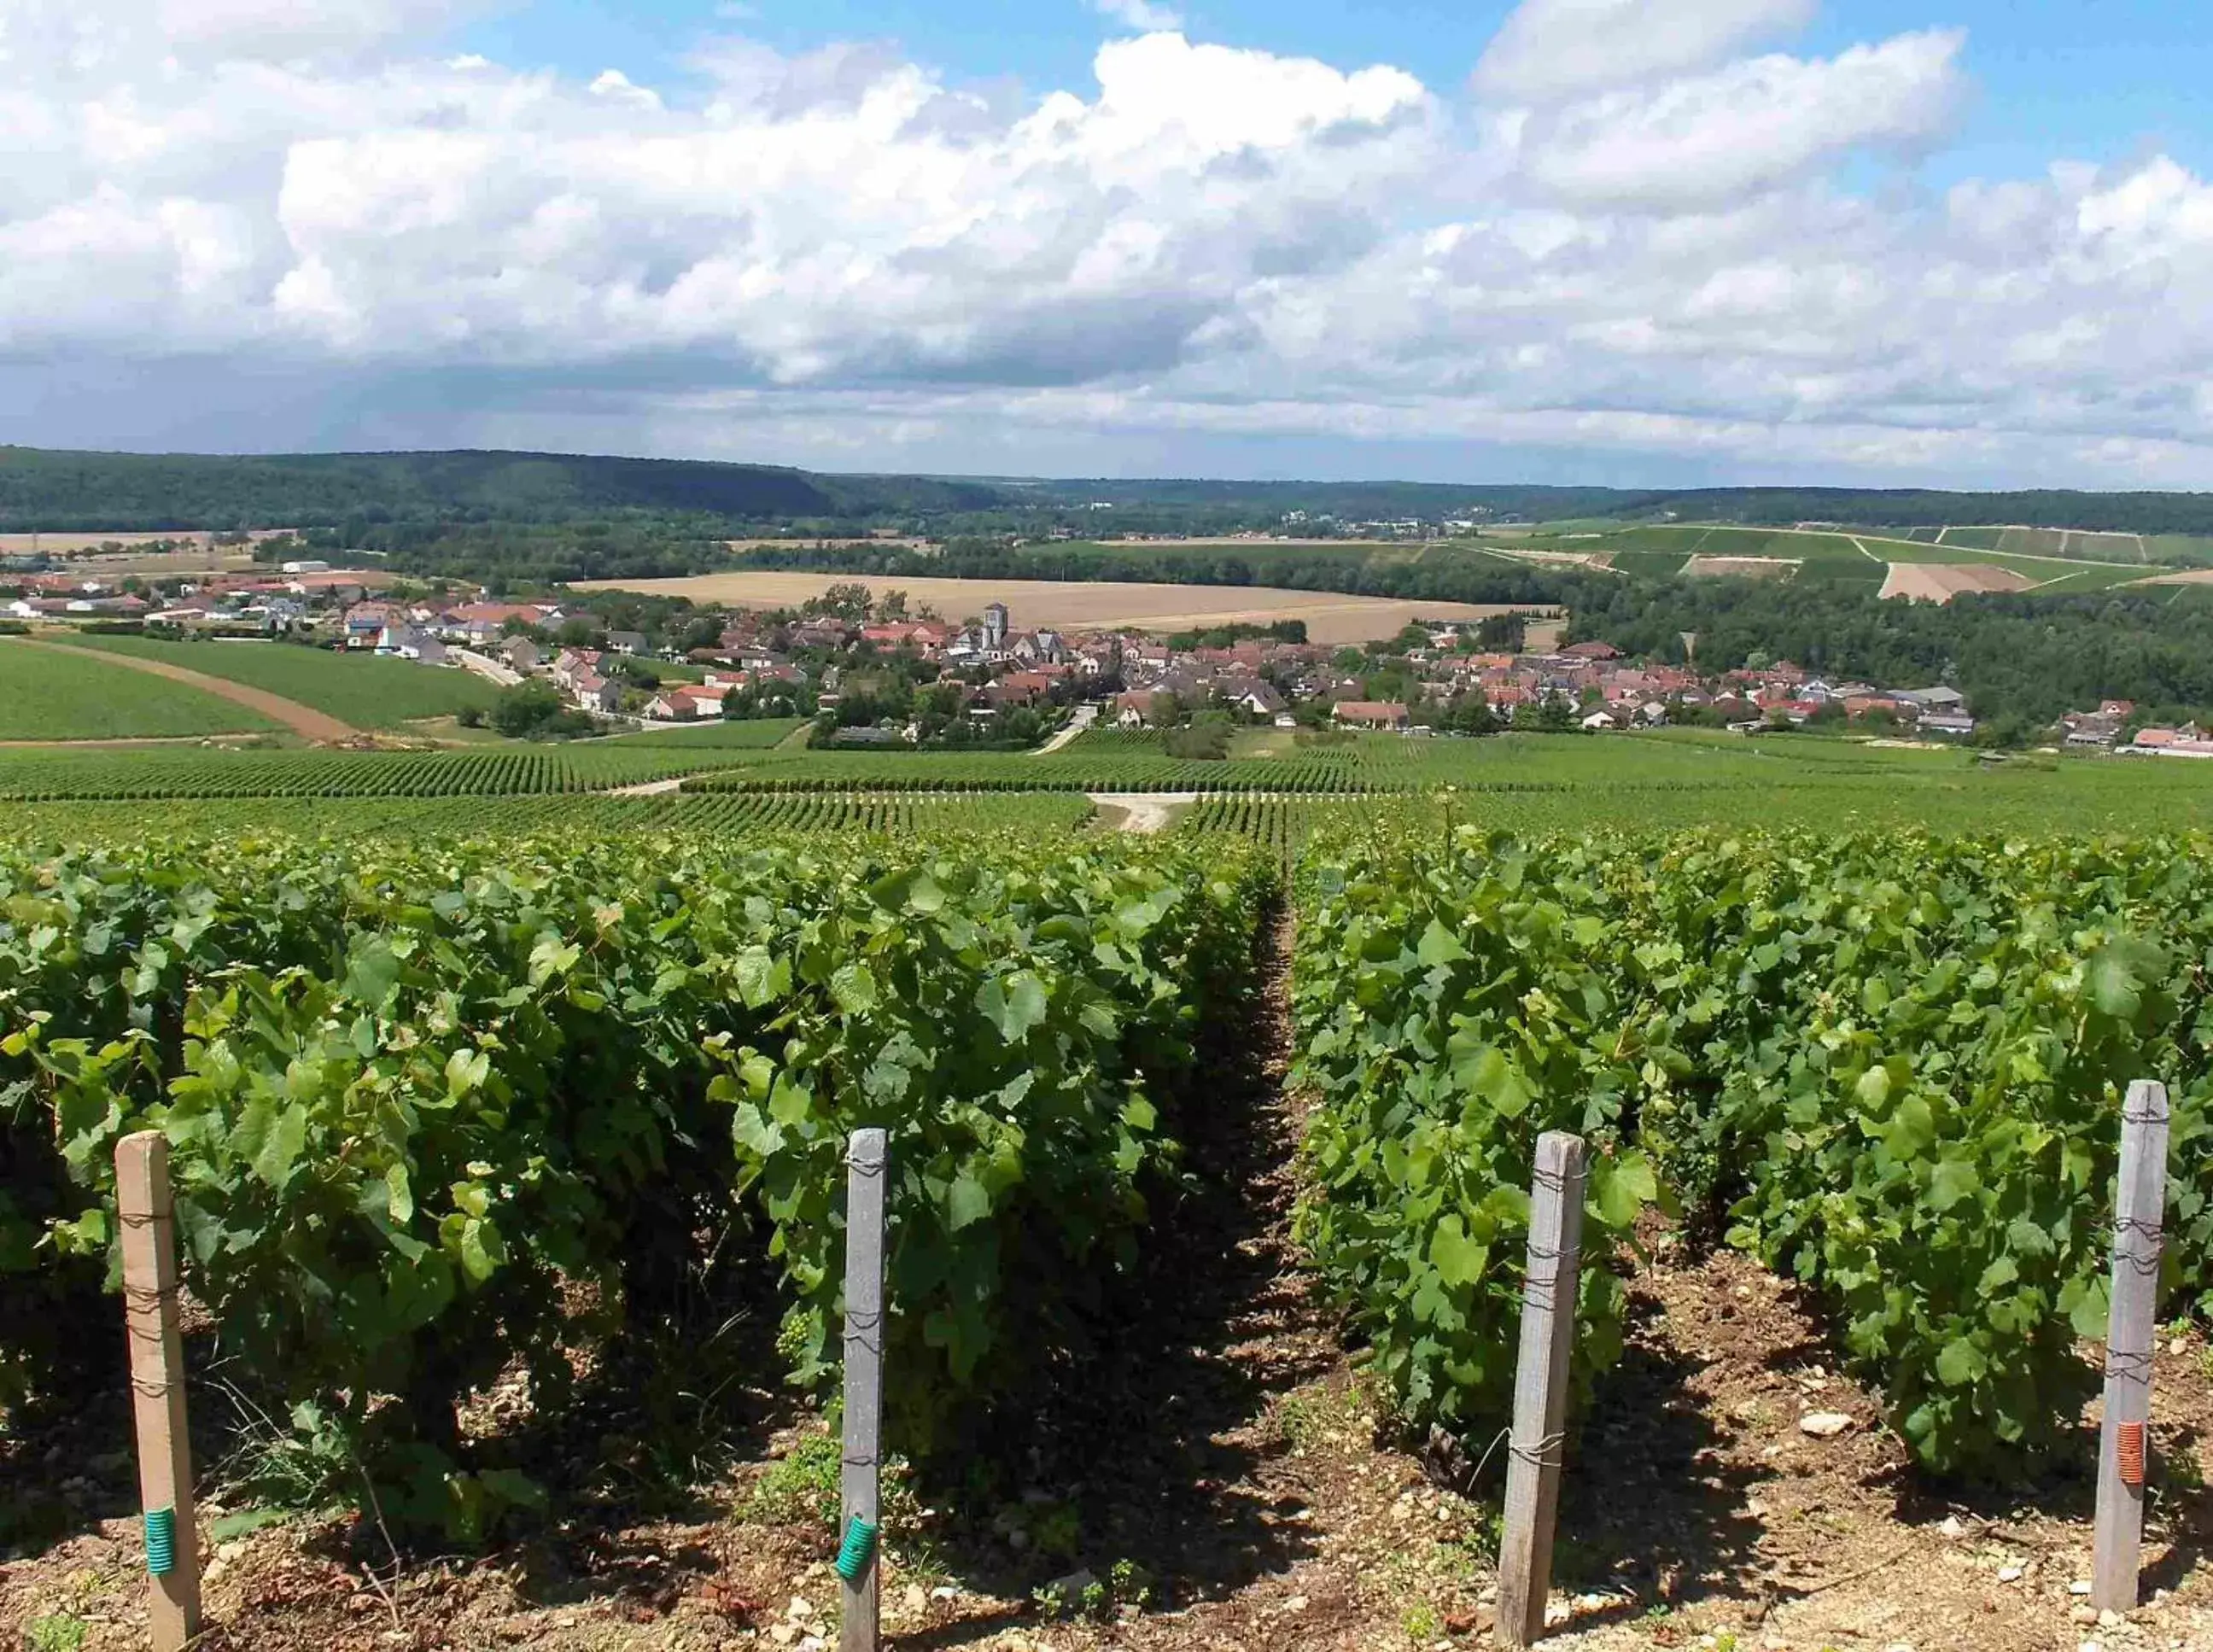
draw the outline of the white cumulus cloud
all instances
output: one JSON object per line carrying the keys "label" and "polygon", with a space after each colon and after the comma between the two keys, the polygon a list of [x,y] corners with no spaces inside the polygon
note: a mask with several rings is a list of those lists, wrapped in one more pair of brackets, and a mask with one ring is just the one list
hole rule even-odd
{"label": "white cumulus cloud", "polygon": [[1517,102],[1542,102],[1711,67],[1748,43],[1780,36],[1812,21],[1816,0],[1526,0],[1509,16],[1477,66],[1476,84],[1484,94]]}
{"label": "white cumulus cloud", "polygon": [[580,79],[451,53],[452,7],[433,1],[17,0],[0,15],[0,440],[192,445],[515,443],[966,470],[1196,470],[1293,451],[1335,472],[1397,468],[1397,455],[1496,476],[1538,454],[1559,472],[1705,475],[2213,485],[2213,185],[2169,156],[2076,160],[1949,189],[1865,188],[1863,174],[1942,143],[1972,62],[1957,33],[1909,32],[1815,58],[1774,49],[1808,12],[1800,0],[1527,0],[1465,88],[1436,92],[1405,71],[1224,47],[1127,15],[1083,83],[1031,93],[960,85],[893,47],[842,42],[796,55],[724,37],[677,76],[612,68]]}
{"label": "white cumulus cloud", "polygon": [[1173,8],[1155,3],[1154,0],[1090,0],[1095,12],[1139,33],[1178,32],[1186,27],[1182,15]]}
{"label": "white cumulus cloud", "polygon": [[1537,111],[1513,129],[1528,176],[1539,186],[1567,198],[1659,210],[1722,203],[1796,177],[1850,148],[1923,142],[1943,131],[1961,91],[1955,63],[1965,38],[1954,31],[1902,35],[1877,46],[1855,47],[1832,59],[1808,61],[1778,54],[1740,61],[1711,71]]}

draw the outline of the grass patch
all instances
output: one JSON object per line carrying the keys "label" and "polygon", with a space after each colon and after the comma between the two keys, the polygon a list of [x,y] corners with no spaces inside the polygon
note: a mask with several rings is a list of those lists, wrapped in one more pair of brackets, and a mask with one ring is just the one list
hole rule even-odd
{"label": "grass patch", "polygon": [[47,1614],[30,1621],[24,1627],[24,1644],[28,1652],[78,1652],[86,1645],[90,1631],[88,1621],[68,1613]]}
{"label": "grass patch", "polygon": [[798,1525],[835,1521],[839,1507],[842,1451],[839,1440],[825,1433],[803,1438],[788,1455],[772,1464],[757,1480],[742,1516],[751,1522],[771,1525]]}
{"label": "grass patch", "polygon": [[1936,543],[1946,546],[1987,551],[1999,549],[2007,530],[2001,527],[1947,527],[1941,531]]}
{"label": "grass patch", "polygon": [[1296,745],[1295,731],[1254,728],[1239,729],[1231,736],[1228,755],[1232,759],[1271,759],[1290,753]]}
{"label": "grass patch", "polygon": [[260,714],[186,684],[173,682],[93,656],[0,642],[0,739],[41,741],[182,737],[276,729],[279,726]]}
{"label": "grass patch", "polygon": [[133,637],[88,637],[78,646],[164,662],[266,691],[363,728],[393,728],[414,720],[454,714],[470,708],[490,710],[501,691],[487,680],[463,669],[275,643],[174,642]]}
{"label": "grass patch", "polygon": [[715,721],[678,729],[660,729],[622,738],[626,747],[703,747],[720,749],[765,750],[781,746],[795,733],[809,726],[807,718],[759,719]]}
{"label": "grass patch", "polygon": [[1612,565],[1619,571],[1641,577],[1658,578],[1672,576],[1680,573],[1687,559],[1687,553],[1678,551],[1655,551],[1623,550],[1612,553]]}
{"label": "grass patch", "polygon": [[1873,592],[1885,583],[1889,572],[1887,564],[1874,562],[1856,555],[1852,561],[1831,558],[1808,561],[1801,564],[1795,577],[1797,583],[1816,582],[1831,585],[1863,585]]}

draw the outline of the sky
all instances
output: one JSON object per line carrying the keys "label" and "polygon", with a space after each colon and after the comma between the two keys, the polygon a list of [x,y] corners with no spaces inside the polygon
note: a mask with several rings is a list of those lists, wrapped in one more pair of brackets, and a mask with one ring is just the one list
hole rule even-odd
{"label": "sky", "polygon": [[494,446],[965,474],[1374,478],[1664,486],[1734,484],[2213,488],[2213,122],[2195,94],[2213,78],[2213,40],[2189,4],[2110,0],[0,0],[0,443],[209,451]]}

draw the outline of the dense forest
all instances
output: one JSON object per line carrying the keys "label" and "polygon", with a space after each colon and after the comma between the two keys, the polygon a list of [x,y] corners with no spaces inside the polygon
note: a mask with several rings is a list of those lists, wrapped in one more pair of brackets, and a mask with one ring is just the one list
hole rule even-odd
{"label": "dense forest", "polygon": [[1284,526],[1326,536],[1356,522],[1397,520],[1673,519],[1786,525],[1813,520],[1871,527],[1929,525],[2021,525],[2154,533],[2213,533],[2213,495],[2170,493],[1972,492],[1804,488],[1646,491],[1488,484],[977,479],[835,474],[726,462],[482,451],[255,455],[134,454],[0,448],[0,530],[151,531],[297,527],[326,530],[358,550],[387,525],[632,523],[674,539],[855,532],[876,526],[944,534],[1041,533],[1052,527],[1085,533],[1206,533]]}
{"label": "dense forest", "polygon": [[312,552],[339,561],[357,560],[361,552],[391,570],[436,578],[465,579],[485,582],[496,596],[516,589],[596,579],[677,577],[729,566],[727,541],[710,521],[642,514],[633,516],[564,523],[388,521],[305,529],[301,536]]}
{"label": "dense forest", "polygon": [[311,527],[360,533],[390,523],[553,522],[635,514],[661,521],[686,518],[722,532],[814,519],[829,521],[990,509],[1003,502],[997,489],[932,479],[816,475],[787,468],[699,461],[477,451],[225,456],[81,453],[0,447],[0,529],[143,531]]}

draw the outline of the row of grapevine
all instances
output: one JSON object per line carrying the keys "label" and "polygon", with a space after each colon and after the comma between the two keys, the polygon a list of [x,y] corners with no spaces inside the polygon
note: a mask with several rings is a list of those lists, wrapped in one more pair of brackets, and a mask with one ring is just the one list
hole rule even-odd
{"label": "row of grapevine", "polygon": [[0,801],[503,796],[584,792],[696,774],[763,759],[759,752],[634,747],[503,747],[446,752],[209,751],[196,749],[85,753],[40,750],[0,753]]}
{"label": "row of grapevine", "polygon": [[667,794],[621,797],[582,792],[493,797],[412,797],[168,800],[156,811],[134,802],[84,801],[16,804],[0,814],[0,837],[26,844],[117,844],[232,832],[350,839],[433,835],[640,830],[707,832],[858,830],[897,832],[1016,830],[1048,834],[1071,832],[1092,817],[1092,807],[1082,795],[1070,793],[929,795],[904,793],[721,793],[695,796]]}
{"label": "row of grapevine", "polygon": [[[712,1263],[702,1236],[735,1231],[752,1266],[779,1271],[789,1314],[779,1345],[802,1381],[830,1375],[845,1134],[863,1125],[891,1131],[895,1435],[913,1451],[939,1444],[973,1399],[1016,1385],[1064,1342],[1144,1234],[1147,1198],[1174,1161],[1173,1093],[1195,1029],[1241,982],[1270,871],[1263,858],[1127,838],[1056,847],[1029,835],[741,839],[632,835],[338,847],[243,839],[61,854],[0,850],[0,1382],[34,1385],[114,1314],[96,1295],[116,1239],[110,1159],[121,1133],[158,1127],[172,1143],[185,1280],[274,1416],[314,1415],[373,1471],[388,1515],[472,1536],[517,1484],[491,1447],[464,1447],[455,1419],[461,1396],[520,1362],[542,1411],[559,1409],[578,1338],[649,1329]],[[597,1305],[588,1326],[570,1308],[579,1290]]]}
{"label": "row of grapevine", "polygon": [[[1231,792],[1209,795],[1192,806],[1180,823],[1180,829],[1192,833],[1224,834],[1249,839],[1286,866],[1296,861],[1314,832],[1332,826],[1341,827],[1353,820],[1356,804],[1258,792]],[[1366,807],[1365,818],[1398,820],[1410,814],[1426,817],[1430,811],[1422,799],[1378,800]]]}
{"label": "row of grapevine", "polygon": [[[1304,1218],[1320,1265],[1374,1338],[1382,1365],[1413,1411],[1464,1426],[1503,1407],[1530,1154],[1542,1129],[1576,1129],[1598,1144],[1590,1214],[1601,1234],[1624,1234],[1655,1198],[1724,1225],[1728,1240],[1814,1286],[1830,1305],[1845,1351],[1885,1389],[1896,1425],[1923,1461],[1939,1471],[2002,1470],[2059,1436],[2092,1380],[2074,1344],[2102,1333],[2122,1088],[2139,1076],[2165,1080],[2175,1099],[2167,1283],[2202,1308],[2213,1308],[2213,870],[2202,839],[1948,841],[1910,833],[1492,839],[1463,826],[1451,841],[1371,834],[1310,859],[1296,983],[1302,1077],[1321,1094],[1309,1149],[1320,1190]],[[1585,1374],[1618,1347],[1619,1290],[1604,1270],[1588,1270],[1582,1307]]]}

